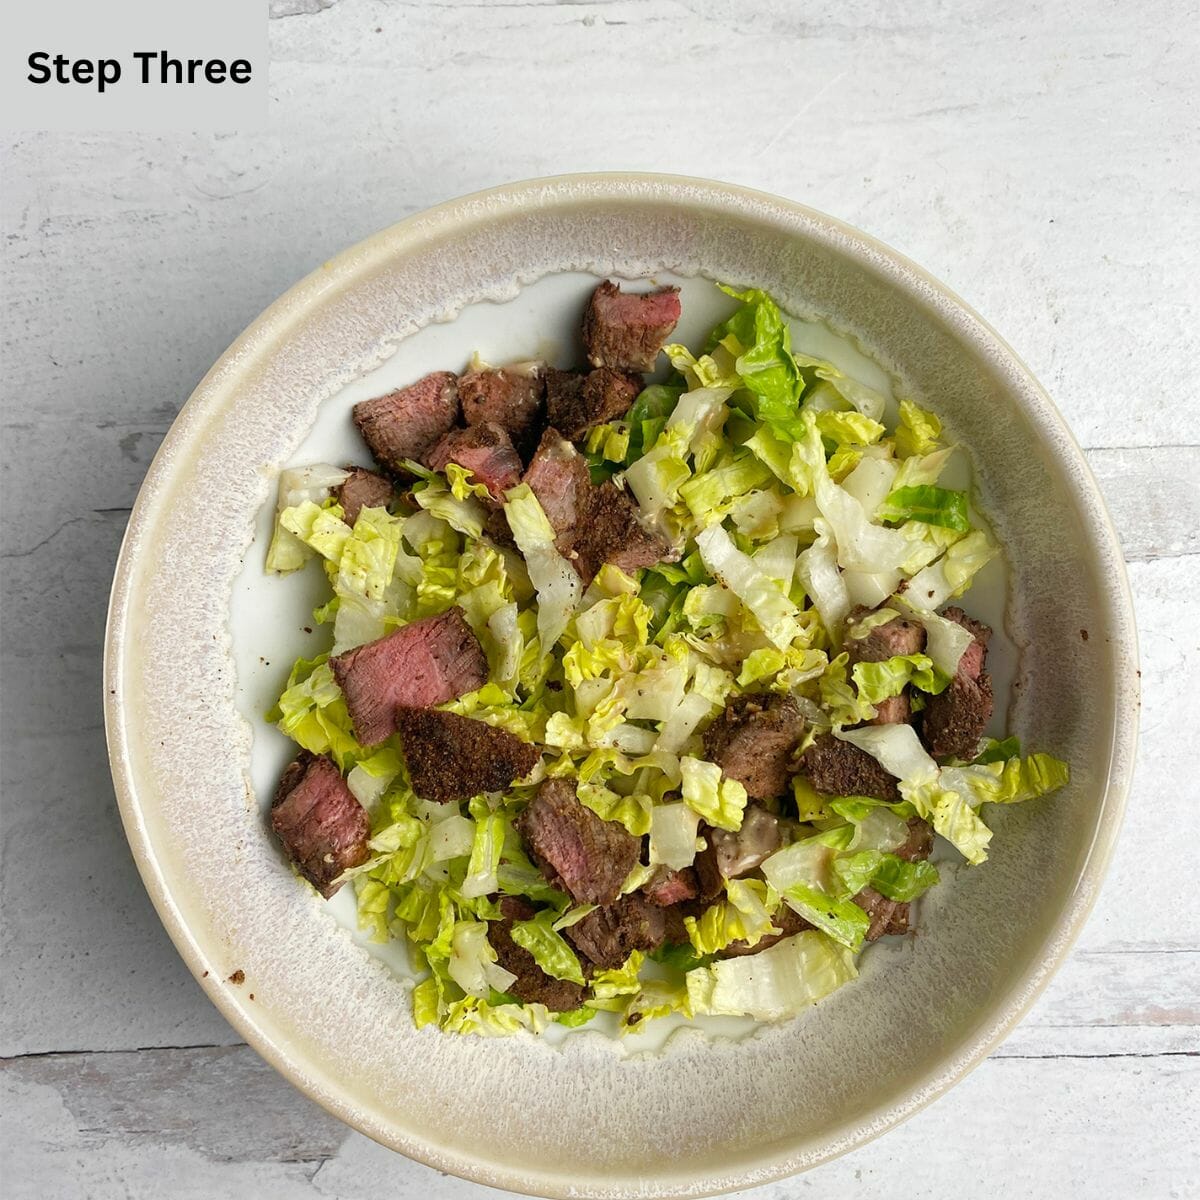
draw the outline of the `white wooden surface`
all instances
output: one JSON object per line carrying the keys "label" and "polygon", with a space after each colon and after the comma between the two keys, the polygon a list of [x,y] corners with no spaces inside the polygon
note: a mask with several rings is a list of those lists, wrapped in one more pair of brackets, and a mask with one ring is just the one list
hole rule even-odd
{"label": "white wooden surface", "polygon": [[1140,771],[1111,878],[1076,952],[1022,1027],[968,1081],[913,1121],[851,1156],[754,1196],[1186,1197],[1199,1195],[1200,995],[1195,694],[1200,686],[1200,338],[1200,147],[1194,74],[1200,37],[1193,3],[1064,0],[1034,18],[1031,5],[989,1],[900,4],[658,0],[563,3],[272,0],[272,127],[258,135],[20,135],[4,139],[3,671],[0,1189],[7,1198],[422,1197],[483,1200],[484,1191],[407,1162],[340,1126],[265,1067],[206,1002],[155,920],[123,841],[106,771],[99,704],[100,642],[108,581],[128,509],[156,445],[193,384],[236,333],[285,287],[341,247],[429,203],[507,179],[593,168],[656,169],[717,176],[784,194],[848,219],[909,254],[964,295],[1001,330],[1046,384],[1087,450],[1125,543],[1139,616],[1145,690]]}

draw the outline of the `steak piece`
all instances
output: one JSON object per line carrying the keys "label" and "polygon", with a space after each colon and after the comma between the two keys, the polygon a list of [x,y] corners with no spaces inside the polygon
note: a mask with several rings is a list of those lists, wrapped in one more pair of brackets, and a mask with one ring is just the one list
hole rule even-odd
{"label": "steak piece", "polygon": [[626,493],[609,480],[596,487],[591,482],[586,460],[555,428],[547,428],[523,478],[538,499],[556,533],[556,548],[575,568],[586,586],[606,562],[628,572],[663,561],[671,552],[670,544],[645,530],[638,521],[636,507]]}
{"label": "steak piece", "polygon": [[362,508],[387,508],[395,496],[392,481],[377,473],[361,468],[350,468],[350,475],[335,491],[336,498],[343,510],[343,521],[353,527]]}
{"label": "steak piece", "polygon": [[555,373],[566,378],[553,384],[547,381],[547,421],[571,441],[577,442],[584,438],[591,427],[618,419],[628,412],[643,387],[641,378],[602,366],[583,377],[564,372]]}
{"label": "steak piece", "polygon": [[521,479],[522,463],[506,430],[496,423],[483,423],[448,432],[429,452],[422,461],[433,470],[442,472],[451,461],[472,472],[475,480],[487,487],[492,503],[503,504],[504,492],[515,486]]}
{"label": "steak piece", "polygon": [[639,859],[641,843],[619,823],[603,820],[579,801],[572,782],[560,779],[547,779],[514,823],[531,853],[552,885],[565,891],[578,903],[610,905],[617,899],[622,885]]}
{"label": "steak piece", "polygon": [[896,780],[869,754],[858,747],[838,739],[827,733],[818,735],[801,757],[801,769],[809,778],[816,791],[825,795],[870,797],[886,802],[896,802],[901,799]]}
{"label": "steak piece", "polygon": [[604,564],[609,563],[627,572],[654,565],[671,555],[671,546],[666,540],[645,530],[638,520],[636,507],[629,496],[608,479],[598,486],[590,487],[586,494],[586,503],[573,535],[567,558],[571,561],[585,585],[589,584]]}
{"label": "steak piece", "polygon": [[524,906],[529,911],[516,911],[509,914],[516,906],[507,904],[511,897],[501,901],[501,911],[506,914],[504,920],[488,922],[487,937],[497,956],[498,965],[518,977],[509,987],[507,993],[523,1003],[540,1003],[553,1012],[565,1012],[580,1008],[586,993],[584,987],[570,981],[556,979],[542,971],[531,953],[511,939],[513,920],[529,920],[534,914],[533,906]]}
{"label": "steak piece", "polygon": [[665,908],[696,897],[698,893],[698,882],[694,871],[690,868],[675,870],[660,865],[655,875],[641,890],[651,904]]}
{"label": "steak piece", "polygon": [[941,614],[972,633],[974,641],[963,654],[954,677],[942,693],[927,698],[922,721],[922,735],[926,746],[935,758],[973,758],[994,708],[994,696],[990,677],[985,668],[987,646],[992,632],[989,627],[968,617],[960,608],[950,607]]}
{"label": "steak piece", "polygon": [[[911,902],[893,901],[868,886],[852,899],[855,903],[869,914],[870,922],[865,940],[873,941],[884,935],[901,935],[909,932],[911,925]],[[922,818],[914,817],[908,821],[909,833],[908,839],[893,852],[909,862],[927,859],[932,851],[933,841],[933,830],[931,825]]]}
{"label": "steak piece", "polygon": [[482,793],[502,790],[531,772],[539,759],[539,749],[506,731],[478,720],[431,708],[399,707],[396,714],[396,721],[413,790],[418,797],[440,803],[469,799]]}
{"label": "steak piece", "polygon": [[[860,639],[853,636],[855,628],[862,619],[875,610],[858,605],[847,617],[843,647],[848,653],[851,668],[856,662],[881,662],[898,655],[916,654],[925,648],[926,632],[922,624],[899,617],[872,628]],[[877,725],[907,723],[912,715],[907,686],[900,694],[885,699],[875,706],[876,714],[871,723]]]}
{"label": "steak piece", "polygon": [[706,729],[703,740],[705,757],[718,764],[726,776],[741,782],[751,798],[768,799],[784,794],[794,770],[792,759],[803,732],[804,720],[793,698],[775,695],[744,695],[730,700],[723,713]]}
{"label": "steak piece", "polygon": [[458,387],[464,420],[468,425],[495,424],[506,430],[515,446],[527,448],[536,437],[545,391],[545,382],[538,370],[504,368],[469,371],[460,378]]}
{"label": "steak piece", "polygon": [[913,817],[908,822],[909,834],[907,840],[892,852],[909,863],[928,859],[932,851],[934,840],[934,832],[930,823],[923,818]]}
{"label": "steak piece", "polygon": [[645,294],[623,293],[618,285],[606,280],[595,289],[584,316],[582,333],[588,360],[594,368],[607,367],[621,371],[648,372],[654,368],[656,358],[680,317],[681,310],[678,289],[673,287]]}
{"label": "steak piece", "polygon": [[502,506],[490,510],[484,523],[484,532],[498,547],[516,549],[516,544]]}
{"label": "steak piece", "polygon": [[353,411],[354,422],[377,462],[394,473],[407,474],[401,463],[403,459],[421,460],[431,447],[457,423],[459,404],[456,375],[448,372],[434,372],[408,387],[355,405]]}
{"label": "steak piece", "polygon": [[357,739],[364,746],[377,745],[396,730],[396,711],[399,706],[429,706],[444,703],[481,687],[488,679],[488,663],[482,647],[457,607],[444,613],[417,620],[375,641],[354,648],[329,660],[331,669],[344,694]]}
{"label": "steak piece", "polygon": [[786,938],[815,927],[793,910],[788,904],[784,903],[772,917],[773,924],[781,931],[777,934],[768,934],[752,945],[742,940],[732,942],[717,954],[718,958],[740,957],[756,954],[773,946]]}
{"label": "steak piece", "polygon": [[327,899],[342,886],[334,881],[347,869],[364,863],[371,856],[367,843],[370,832],[368,814],[350,790],[337,767],[329,758],[303,751],[283,774],[271,806],[271,825],[289,857],[304,877]]}
{"label": "steak piece", "polygon": [[536,496],[557,536],[556,544],[563,555],[569,552],[577,522],[586,505],[591,486],[587,460],[554,428],[546,428],[523,478]]}
{"label": "steak piece", "polygon": [[891,900],[868,886],[852,898],[854,903],[867,912],[870,922],[865,937],[867,941],[873,942],[882,936],[891,934],[902,935],[909,931],[910,903]]}
{"label": "steak piece", "polygon": [[924,649],[926,638],[925,628],[917,622],[899,617],[870,629],[861,637],[855,637],[856,627],[875,611],[864,606],[856,606],[847,617],[843,648],[848,652],[851,665],[856,662],[880,662],[896,656],[918,653]]}
{"label": "steak piece", "polygon": [[641,895],[635,893],[620,898],[617,902],[594,910],[564,931],[579,951],[599,969],[611,970],[622,966],[634,950],[648,952],[658,949],[667,939],[667,910],[650,903]]}

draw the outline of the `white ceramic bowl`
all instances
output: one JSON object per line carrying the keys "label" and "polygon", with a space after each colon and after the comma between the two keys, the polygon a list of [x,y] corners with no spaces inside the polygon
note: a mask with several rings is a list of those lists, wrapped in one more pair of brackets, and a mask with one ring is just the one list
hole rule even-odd
{"label": "white ceramic bowl", "polygon": [[[975,1066],[1018,1020],[1066,953],[1092,905],[1118,829],[1133,758],[1137,692],[1134,624],[1118,543],[1081,453],[1048,398],[1010,349],[964,304],[900,255],[830,218],[780,199],[719,183],[645,175],[591,175],[527,182],[467,197],[411,218],[346,251],[284,295],[239,338],[196,389],[161,446],[133,511],[114,582],[106,652],[106,716],[113,775],[129,840],[152,899],[185,960],[226,1017],[281,1073],[331,1111],[384,1144],[445,1171],[488,1184],[548,1196],[693,1196],[757,1185],[844,1153],[914,1113]],[[554,284],[524,287],[572,270],[637,278],[668,272],[765,287],[797,317],[821,317],[885,367],[900,390],[933,407],[972,453],[983,503],[997,521],[1010,563],[1005,629],[1018,653],[1008,723],[1027,743],[1070,759],[1073,783],[1053,800],[992,812],[993,855],[982,869],[958,872],[930,895],[918,937],[866,955],[862,977],[802,1017],[738,1041],[676,1036],[660,1059],[590,1034],[553,1046],[529,1037],[486,1041],[412,1029],[406,983],[346,933],[347,911],[323,905],[288,872],[261,819],[284,747],[256,716],[303,643],[304,590],[260,579],[261,537],[277,468],[320,446],[345,454],[348,403],[429,360],[457,367],[480,341],[500,355],[537,329]]]}

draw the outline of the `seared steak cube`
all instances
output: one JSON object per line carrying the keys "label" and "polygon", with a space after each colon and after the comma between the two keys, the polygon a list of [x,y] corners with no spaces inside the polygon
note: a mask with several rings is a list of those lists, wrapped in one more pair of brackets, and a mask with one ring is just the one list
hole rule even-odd
{"label": "seared steak cube", "polygon": [[694,870],[690,868],[674,870],[661,865],[651,880],[642,888],[642,892],[650,903],[660,907],[668,907],[697,897],[698,885]]}
{"label": "seared steak cube", "polygon": [[342,508],[344,522],[353,527],[361,510],[365,508],[387,508],[395,496],[392,481],[379,474],[362,468],[351,468],[349,477],[335,490],[336,499]]}
{"label": "seared steak cube", "polygon": [[556,429],[547,427],[524,475],[524,482],[530,486],[557,535],[556,543],[561,553],[567,554],[573,540],[576,526],[585,508],[591,485],[587,461]]}
{"label": "seared steak cube", "polygon": [[[572,1011],[580,1007],[586,994],[584,987],[570,981],[556,979],[543,972],[530,952],[512,940],[513,918],[489,922],[487,934],[490,943],[496,952],[498,965],[517,976],[506,992],[523,1003],[539,1003],[555,1013]],[[514,918],[520,920],[528,920],[535,914],[531,908],[528,914]],[[501,901],[502,912],[506,904]]]}
{"label": "seared steak cube", "polygon": [[588,360],[594,368],[607,367],[620,371],[647,372],[654,368],[656,358],[680,317],[681,308],[677,288],[669,288],[649,293],[623,293],[618,285],[606,280],[597,287],[590,300],[583,320],[583,337]]}
{"label": "seared steak cube", "polygon": [[282,776],[271,809],[271,823],[287,854],[303,876],[328,899],[341,887],[335,881],[346,870],[368,860],[369,819],[366,812],[351,792],[337,767],[329,758],[303,751]]}
{"label": "seared steak cube", "polygon": [[405,473],[402,460],[421,460],[431,447],[457,423],[459,405],[456,376],[448,372],[434,372],[414,384],[383,396],[356,404],[353,410],[353,420],[378,463],[394,473]]}
{"label": "seared steak cube", "polygon": [[922,737],[929,751],[936,758],[971,758],[976,754],[979,742],[994,709],[994,696],[990,677],[984,668],[991,628],[967,616],[960,608],[950,607],[942,615],[971,631],[974,641],[963,654],[954,677],[942,693],[927,698],[922,718]]}
{"label": "seared steak cube", "polygon": [[575,567],[585,585],[590,583],[603,565],[610,564],[630,573],[640,568],[652,566],[671,556],[671,547],[664,539],[646,530],[639,522],[636,507],[627,494],[610,480],[590,488],[586,494],[586,503],[575,530],[567,557]]}
{"label": "seared steak cube", "polygon": [[603,366],[582,377],[563,372],[555,373],[564,379],[547,384],[547,420],[571,441],[581,441],[592,427],[618,419],[628,412],[643,387],[641,379]]}
{"label": "seared steak cube", "polygon": [[465,373],[459,380],[459,393],[464,419],[468,425],[494,424],[504,429],[517,447],[525,450],[531,440],[535,438],[543,403],[545,384],[539,372],[531,367],[477,370]]}
{"label": "seared steak cube", "polygon": [[726,776],[741,782],[753,799],[769,799],[785,793],[795,768],[792,759],[803,732],[803,718],[793,698],[776,695],[744,695],[730,700],[722,713],[704,733],[705,756],[719,765]]}
{"label": "seared steak cube", "polygon": [[873,798],[891,803],[901,799],[897,786],[897,780],[884,769],[875,758],[858,747],[827,734],[820,734],[802,755],[801,767],[818,793],[834,796],[860,796]]}
{"label": "seared steak cube", "polygon": [[358,741],[365,746],[379,744],[395,731],[398,706],[429,706],[444,703],[481,687],[488,679],[488,665],[484,650],[459,609],[453,608],[442,614],[417,620],[373,642],[357,647],[329,660],[334,676],[343,691]]}
{"label": "seared steak cube", "polygon": [[578,800],[573,782],[561,779],[547,779],[514,823],[528,848],[551,884],[565,891],[578,903],[611,904],[617,899],[622,885],[639,859],[641,841],[629,834],[620,823],[603,820]]}
{"label": "seared steak cube", "polygon": [[532,771],[540,756],[537,747],[485,722],[436,709],[401,707],[397,710],[396,721],[413,790],[421,798],[441,803],[469,799],[482,793],[502,790]]}
{"label": "seared steak cube", "polygon": [[475,481],[485,486],[493,503],[503,503],[504,493],[521,481],[522,463],[506,430],[496,423],[483,423],[448,432],[430,451],[423,461],[433,470],[443,471],[451,461],[472,472]]}
{"label": "seared steak cube", "polygon": [[578,950],[599,969],[610,970],[622,966],[634,950],[649,952],[659,948],[667,939],[667,910],[649,902],[641,895],[635,893],[620,898],[614,903],[595,909],[564,932]]}

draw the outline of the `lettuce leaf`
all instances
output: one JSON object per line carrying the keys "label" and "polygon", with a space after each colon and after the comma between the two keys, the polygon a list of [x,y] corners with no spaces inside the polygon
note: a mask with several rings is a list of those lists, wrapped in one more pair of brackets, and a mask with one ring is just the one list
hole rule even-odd
{"label": "lettuce leaf", "polygon": [[736,832],[740,830],[748,796],[744,785],[737,780],[724,776],[717,763],[682,755],[680,762],[682,796],[685,804],[714,827]]}
{"label": "lettuce leaf", "polygon": [[540,911],[532,920],[514,922],[511,929],[512,940],[531,954],[540,968],[551,977],[583,985],[585,981],[578,957],[569,944],[552,926],[557,915],[549,909]]}
{"label": "lettuce leaf", "polygon": [[269,572],[286,573],[299,569],[314,553],[313,549],[280,522],[280,518],[287,509],[296,507],[307,501],[319,506],[328,499],[333,489],[345,481],[349,475],[349,471],[326,464],[316,464],[311,466],[286,469],[280,472],[275,525],[264,568]]}
{"label": "lettuce leaf", "polygon": [[941,422],[933,413],[922,409],[906,399],[899,401],[900,416],[899,423],[894,439],[897,453],[902,459],[914,455],[926,455],[937,448],[942,429]]}
{"label": "lettuce leaf", "polygon": [[948,686],[950,679],[934,667],[931,659],[923,653],[894,656],[886,660],[874,662],[856,662],[852,668],[852,674],[860,699],[874,706],[886,699],[900,694],[909,683],[928,694],[938,694]]}
{"label": "lettuce leaf", "polygon": [[912,485],[898,488],[890,493],[876,514],[880,520],[894,522],[914,520],[967,533],[971,527],[968,512],[968,498],[966,493],[929,485]]}
{"label": "lettuce leaf", "polygon": [[749,1015],[762,1020],[773,1021],[796,1015],[857,976],[852,953],[819,932],[805,932],[782,941],[757,955],[720,960],[705,968],[696,968],[686,974],[688,993],[695,1013],[715,1015]]}
{"label": "lettuce leaf", "polygon": [[527,484],[521,484],[507,492],[504,510],[514,539],[523,556],[538,597],[538,639],[544,654],[550,653],[578,606],[582,590],[579,575],[554,546],[556,535],[537,498]]}
{"label": "lettuce leaf", "polygon": [[673,870],[680,870],[693,864],[697,850],[697,834],[699,817],[697,812],[684,803],[670,803],[655,805],[650,811],[649,842],[649,859],[651,865],[661,864]]}
{"label": "lettuce leaf", "polygon": [[791,333],[778,306],[770,296],[758,289],[739,291],[724,285],[719,285],[726,294],[742,302],[742,306],[712,332],[712,341],[735,355],[734,366],[742,385],[749,394],[749,403],[751,414],[789,439],[798,435],[798,408],[802,383],[799,369],[791,351]]}
{"label": "lettuce leaf", "polygon": [[767,638],[780,649],[787,649],[800,633],[796,618],[796,607],[781,590],[778,584],[761,571],[750,557],[737,549],[728,534],[718,523],[704,530],[695,540],[705,566],[713,576],[738,597],[760,623]]}

